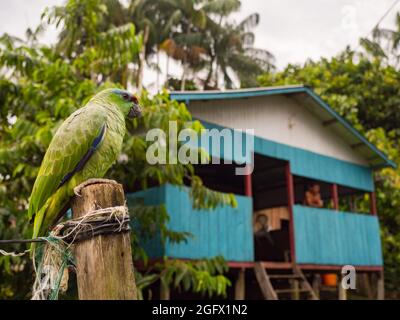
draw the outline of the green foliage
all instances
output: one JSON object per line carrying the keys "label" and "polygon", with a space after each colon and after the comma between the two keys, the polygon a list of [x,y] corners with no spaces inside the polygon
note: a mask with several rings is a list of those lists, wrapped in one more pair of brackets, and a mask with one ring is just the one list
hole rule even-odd
{"label": "green foliage", "polygon": [[169,288],[173,288],[179,291],[189,291],[210,297],[215,296],[226,297],[226,288],[231,285],[230,281],[222,275],[229,270],[223,258],[219,256],[212,259],[197,261],[165,260],[161,263],[157,263],[149,270],[150,274],[141,275],[137,283],[140,294],[143,298],[143,289],[155,282],[159,280],[162,287]]}
{"label": "green foliage", "polygon": [[141,244],[154,239],[160,240],[162,246],[164,247],[167,241],[171,243],[187,242],[192,236],[192,234],[188,232],[177,232],[168,228],[168,223],[170,219],[169,215],[164,205],[154,206],[140,204],[136,204],[130,207],[130,213],[133,222],[132,225],[134,231],[131,235],[132,243],[134,250],[134,260],[142,262],[147,265],[148,261],[148,256]]}
{"label": "green foliage", "polygon": [[[372,39],[364,38],[359,41],[364,50],[366,56],[374,65],[380,67],[369,73],[370,87],[364,87],[369,97],[375,97],[375,104],[367,107],[363,110],[364,114],[368,114],[368,124],[364,126],[369,129],[366,133],[369,139],[394,160],[396,164],[400,164],[399,143],[400,128],[399,123],[399,79],[400,75],[399,68],[400,20],[400,13],[397,13],[395,19],[395,30],[388,29],[377,26],[374,30]],[[400,220],[397,212],[400,202],[400,169],[385,168],[376,173],[378,208],[381,225],[381,234],[383,241],[383,246],[385,266],[385,285],[390,298],[399,298],[400,273],[398,267],[400,263]]]}
{"label": "green foliage", "polygon": [[[395,168],[397,169],[385,168],[377,172],[375,176],[377,191],[377,195],[378,215],[379,215],[385,267],[385,286],[387,290],[387,296],[397,299],[400,297],[399,291],[400,281],[400,273],[398,267],[400,263],[400,217],[398,213],[398,209],[400,205],[400,167]],[[367,132],[367,137],[382,150],[384,150],[395,162],[399,167],[400,159],[398,132],[394,130],[388,132],[381,128],[377,128]]]}
{"label": "green foliage", "polygon": [[202,181],[199,177],[195,176],[192,180],[190,194],[193,201],[193,207],[196,209],[213,209],[222,204],[229,205],[233,207],[237,207],[237,200],[233,194],[225,193],[215,192],[204,187]]}
{"label": "green foliage", "polygon": [[42,16],[43,23],[54,25],[60,30],[56,51],[63,57],[74,61],[75,66],[82,76],[97,82],[111,81],[118,82],[126,86],[130,77],[128,64],[135,61],[142,43],[142,38],[135,35],[135,26],[131,23],[125,22],[124,18],[119,16],[124,12],[118,0],[90,0],[86,1],[78,0],[70,0],[63,6],[54,7],[45,11]]}
{"label": "green foliage", "polygon": [[[351,52],[348,48],[338,56],[332,58],[306,62],[303,66],[295,65],[288,65],[282,72],[274,73],[266,73],[258,78],[260,85],[264,86],[294,84],[303,84],[312,87],[323,99],[362,133],[381,150],[385,152],[396,164],[400,164],[399,142],[400,130],[400,114],[399,110],[400,100],[400,72],[392,66],[385,63],[381,59],[370,58],[364,54]],[[375,175],[378,212],[380,223],[384,255],[386,288],[389,296],[398,297],[398,288],[400,284],[400,274],[398,266],[400,262],[400,221],[398,213],[398,209],[400,202],[400,169],[385,168],[377,171]],[[360,210],[367,209],[368,197],[360,197],[358,201]]]}
{"label": "green foliage", "polygon": [[[165,85],[168,89],[173,90],[180,90],[181,88],[182,83],[181,79],[175,78],[169,78],[166,83]],[[198,86],[196,84],[193,80],[188,80],[185,82],[185,86],[184,90],[194,91],[195,90],[199,90]]]}

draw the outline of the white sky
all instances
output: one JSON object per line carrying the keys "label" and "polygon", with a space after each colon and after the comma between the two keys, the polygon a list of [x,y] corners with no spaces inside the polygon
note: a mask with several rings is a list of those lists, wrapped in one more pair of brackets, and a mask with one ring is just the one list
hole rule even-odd
{"label": "white sky", "polygon": [[[346,45],[357,46],[359,38],[368,34],[381,17],[395,0],[274,0],[242,0],[242,7],[240,12],[235,15],[235,19],[239,21],[250,13],[256,12],[260,13],[260,23],[256,30],[256,47],[268,49],[275,55],[277,68],[281,69],[288,63],[303,63],[307,58],[316,59],[322,56],[329,57],[334,55],[344,49]],[[34,27],[40,21],[40,15],[45,7],[63,3],[63,0],[16,0],[12,1],[0,0],[0,34],[5,32],[22,37],[27,27]],[[380,26],[393,28],[395,12],[400,11],[400,2],[383,21]],[[45,35],[44,42],[54,41],[56,34],[55,30],[51,30]],[[148,85],[155,80],[154,72],[148,71],[145,76],[145,81]],[[176,75],[180,73],[179,65],[175,64],[170,66]],[[161,59],[161,65],[165,65],[165,60]]]}

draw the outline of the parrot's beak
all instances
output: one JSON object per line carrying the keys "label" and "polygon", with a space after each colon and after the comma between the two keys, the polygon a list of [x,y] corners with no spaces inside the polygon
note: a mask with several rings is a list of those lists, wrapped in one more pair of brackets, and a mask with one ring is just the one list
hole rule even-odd
{"label": "parrot's beak", "polygon": [[134,103],[130,109],[128,114],[128,118],[136,118],[141,116],[142,114],[142,110],[139,104]]}

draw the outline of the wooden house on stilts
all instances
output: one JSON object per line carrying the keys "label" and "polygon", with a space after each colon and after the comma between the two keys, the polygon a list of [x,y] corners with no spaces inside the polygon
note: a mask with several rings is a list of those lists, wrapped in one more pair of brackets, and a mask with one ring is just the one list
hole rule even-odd
{"label": "wooden house on stilts", "polygon": [[[254,145],[252,157],[254,168],[251,173],[244,175],[235,175],[235,154],[230,157],[232,164],[224,164],[224,150],[208,150],[211,155],[221,159],[221,164],[196,165],[196,169],[206,186],[217,191],[235,193],[238,207],[219,207],[212,211],[193,210],[187,189],[164,185],[129,194],[128,201],[139,198],[150,205],[164,203],[170,216],[169,229],[189,232],[194,236],[186,243],[168,243],[163,247],[155,241],[149,247],[150,255],[155,259],[164,256],[180,259],[197,259],[222,255],[230,266],[229,275],[233,285],[228,297],[239,299],[317,298],[324,295],[323,291],[330,280],[327,275],[337,274],[335,293],[343,300],[347,295],[340,282],[342,267],[348,265],[353,266],[357,274],[374,280],[375,294],[383,296],[383,261],[374,187],[373,170],[388,166],[395,166],[386,156],[367,140],[308,87],[302,86],[277,87],[219,91],[196,91],[170,92],[171,98],[185,103],[195,119],[200,120],[207,129],[226,129],[230,131],[252,129]],[[304,204],[308,186],[318,184],[323,205],[315,207]],[[364,209],[368,198],[369,208]]]}

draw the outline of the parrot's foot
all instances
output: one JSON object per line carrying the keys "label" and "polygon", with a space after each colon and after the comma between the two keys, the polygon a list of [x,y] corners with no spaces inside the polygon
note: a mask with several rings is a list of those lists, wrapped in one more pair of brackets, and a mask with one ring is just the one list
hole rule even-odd
{"label": "parrot's foot", "polygon": [[110,184],[118,184],[118,182],[114,180],[98,178],[93,178],[85,181],[74,188],[74,194],[78,196],[81,196],[81,191],[84,187],[95,184],[107,183]]}

